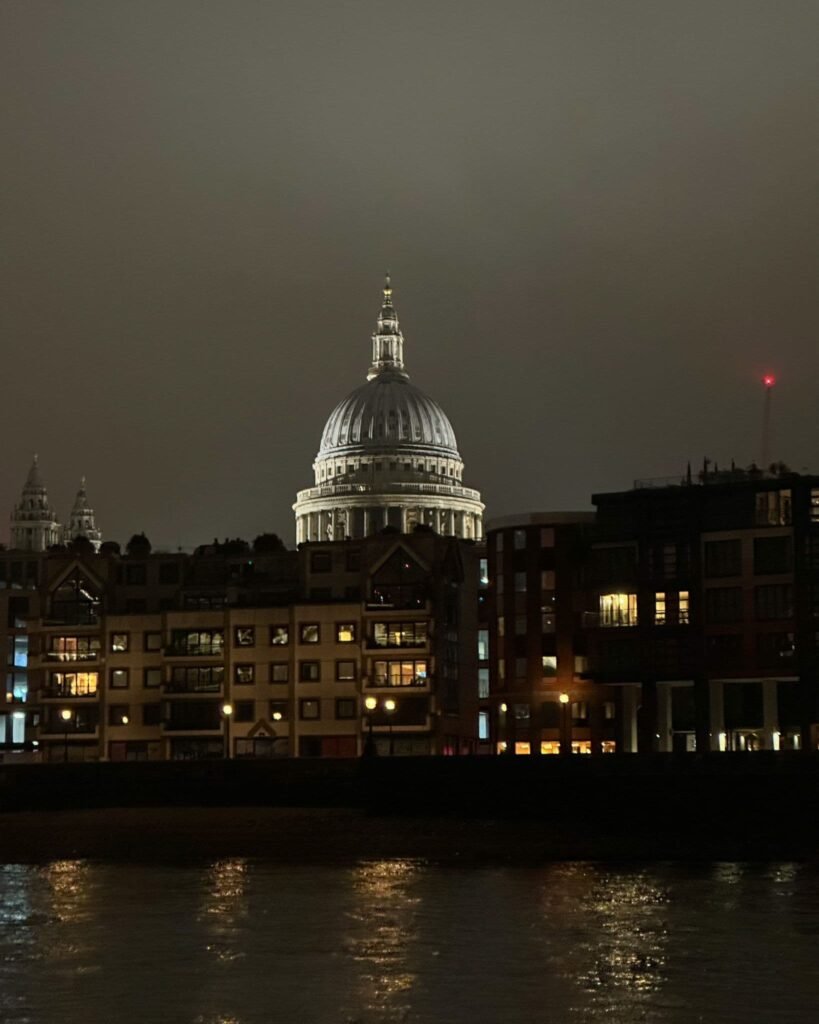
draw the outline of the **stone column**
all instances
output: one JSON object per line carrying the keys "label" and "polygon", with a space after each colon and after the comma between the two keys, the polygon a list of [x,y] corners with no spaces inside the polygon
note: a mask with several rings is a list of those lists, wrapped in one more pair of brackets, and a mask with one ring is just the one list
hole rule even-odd
{"label": "stone column", "polygon": [[763,696],[764,749],[770,750],[775,749],[774,742],[774,733],[779,733],[778,716],[777,687],[777,681],[768,679],[762,682]]}

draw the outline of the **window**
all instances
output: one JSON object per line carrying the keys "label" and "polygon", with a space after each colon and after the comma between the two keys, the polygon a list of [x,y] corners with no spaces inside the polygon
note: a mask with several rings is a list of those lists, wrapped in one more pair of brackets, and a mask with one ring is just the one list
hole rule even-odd
{"label": "window", "polygon": [[146,582],[146,567],[144,563],[137,563],[135,564],[126,564],[125,569],[125,583],[129,585],[144,586]]}
{"label": "window", "polygon": [[236,626],[234,629],[234,646],[239,647],[251,647],[255,645],[255,631],[254,627],[248,626]]}
{"label": "window", "polygon": [[616,707],[615,702],[611,701],[603,702],[603,719],[610,722],[616,718]]}
{"label": "window", "polygon": [[128,669],[112,669],[110,673],[110,685],[112,689],[128,688],[129,684]]}
{"label": "window", "polygon": [[356,662],[352,660],[340,660],[336,662],[336,681],[354,681],[356,678]]}
{"label": "window", "polygon": [[320,663],[317,661],[300,661],[300,673],[299,677],[301,682],[316,682],[320,681]]}
{"label": "window", "polygon": [[488,558],[479,558],[479,565],[478,582],[480,587],[485,587],[489,585],[488,562]]}
{"label": "window", "polygon": [[541,591],[549,591],[553,592],[555,588],[555,572],[552,570],[543,570],[541,573]]}
{"label": "window", "polygon": [[514,587],[516,593],[525,593],[527,589],[526,572],[516,572],[514,575]]}
{"label": "window", "polygon": [[337,698],[335,702],[335,718],[339,720],[348,720],[357,718],[357,713],[356,700],[351,698]]}
{"label": "window", "polygon": [[528,675],[528,665],[527,658],[523,657],[519,657],[515,659],[515,673],[516,679],[526,679]]}
{"label": "window", "polygon": [[582,722],[586,722],[588,719],[588,705],[586,701],[579,701],[571,703],[571,716],[573,721]]}
{"label": "window", "polygon": [[252,664],[238,664],[234,666],[234,682],[238,685],[249,685],[254,683],[255,677],[255,666]]}
{"label": "window", "polygon": [[143,726],[155,726],[160,724],[161,720],[161,704],[157,702],[155,703],[147,703],[142,705],[142,722]]}
{"label": "window", "polygon": [[127,652],[129,648],[129,633],[120,632],[120,633],[111,633],[111,651],[115,653]]}
{"label": "window", "polygon": [[49,641],[49,648],[48,659],[68,662],[98,660],[100,651],[100,638],[93,636],[50,636]]}
{"label": "window", "polygon": [[723,623],[740,621],[742,617],[742,590],[738,587],[724,587],[720,588],[708,588],[705,592],[705,615],[707,623]]}
{"label": "window", "polygon": [[505,635],[505,617],[501,614],[497,619],[497,624],[498,638],[503,638]]}
{"label": "window", "polygon": [[811,522],[815,524],[819,523],[819,489],[811,489],[810,506],[810,516]]}
{"label": "window", "polygon": [[313,573],[326,573],[331,571],[332,567],[332,561],[330,552],[312,552],[310,559],[310,571]]}
{"label": "window", "polygon": [[270,701],[270,716],[271,720],[276,722],[283,721],[287,721],[289,716],[288,705],[287,701]]}
{"label": "window", "polygon": [[143,636],[143,647],[146,652],[151,652],[160,651],[162,646],[162,634],[159,632],[155,632],[145,632]]}
{"label": "window", "polygon": [[637,604],[637,595],[633,593],[613,593],[599,595],[600,625],[607,627],[634,626],[638,625]]}
{"label": "window", "polygon": [[179,583],[180,568],[178,563],[174,562],[162,562],[159,567],[159,583],[162,585],[173,585]]}
{"label": "window", "polygon": [[348,551],[346,557],[346,572],[358,572],[360,569],[361,560],[360,559],[360,552],[356,551]]}
{"label": "window", "polygon": [[170,652],[174,655],[203,656],[221,656],[224,649],[224,631],[220,629],[194,630],[173,629],[171,636]]}
{"label": "window", "polygon": [[270,682],[273,684],[282,684],[289,682],[289,664],[286,662],[275,662],[270,664]]}
{"label": "window", "polygon": [[525,548],[526,544],[526,531],[523,529],[516,529],[513,533],[513,544],[515,550],[520,550]]}
{"label": "window", "polygon": [[255,711],[255,702],[251,700],[241,700],[235,702],[235,721],[238,723],[248,723],[254,721]]}
{"label": "window", "polygon": [[52,672],[50,678],[49,695],[58,697],[67,696],[92,696],[96,694],[98,689],[98,672]]}
{"label": "window", "polygon": [[718,540],[706,542],[704,546],[705,564],[705,575],[709,577],[739,576],[742,570],[741,559],[741,542],[738,538],[730,540]]}
{"label": "window", "polygon": [[336,626],[336,643],[353,643],[356,639],[356,625],[353,623],[338,623]]}
{"label": "window", "polygon": [[542,655],[542,677],[554,677],[557,673],[557,657],[554,655]]}
{"label": "window", "polygon": [[706,657],[709,665],[715,668],[725,669],[730,668],[738,668],[742,660],[742,638],[740,634],[718,634],[706,636]]}
{"label": "window", "polygon": [[108,708],[108,722],[109,726],[124,726],[129,724],[130,720],[130,706],[127,704],[111,704]]}
{"label": "window", "polygon": [[791,525],[792,493],[790,489],[760,491],[756,496],[756,524],[760,526],[772,526]]}
{"label": "window", "polygon": [[270,627],[270,645],[287,645],[289,642],[289,627],[285,624],[277,624]]}
{"label": "window", "polygon": [[755,618],[760,619],[781,619],[790,618],[793,614],[793,607],[792,586],[788,584],[759,586],[755,588]]}
{"label": "window", "polygon": [[200,666],[194,665],[186,666],[174,665],[171,670],[171,679],[165,688],[170,692],[199,693],[219,693],[224,680],[224,666]]}
{"label": "window", "polygon": [[545,634],[550,634],[555,632],[555,616],[553,603],[541,606],[541,632]]}
{"label": "window", "polygon": [[667,623],[666,594],[663,592],[657,592],[655,595],[655,608],[654,621],[655,625],[663,625]]}
{"label": "window", "polygon": [[478,629],[478,660],[485,661],[489,659],[489,652],[488,629]]}
{"label": "window", "polygon": [[372,646],[397,648],[404,647],[422,647],[428,642],[428,627],[426,621],[410,622],[374,622],[372,629]]}
{"label": "window", "polygon": [[303,720],[318,720],[320,717],[320,702],[315,699],[299,699],[299,717]]}
{"label": "window", "polygon": [[299,633],[301,644],[310,644],[319,643],[320,635],[319,625],[315,623],[301,623]]}
{"label": "window", "polygon": [[489,687],[490,683],[489,678],[489,671],[488,667],[478,668],[478,695],[479,699],[485,699],[489,697]]}
{"label": "window", "polygon": [[499,658],[497,664],[497,672],[498,680],[502,683],[505,679],[505,661],[503,658]]}
{"label": "window", "polygon": [[161,684],[161,669],[157,667],[153,667],[151,668],[145,668],[143,675],[143,688],[158,688]]}
{"label": "window", "polygon": [[504,594],[504,587],[505,585],[503,573],[499,573],[496,578],[496,591],[499,598]]}
{"label": "window", "polygon": [[530,705],[527,703],[517,703],[513,705],[513,716],[516,722],[524,723],[528,723],[530,719]]}
{"label": "window", "polygon": [[478,715],[478,737],[479,741],[485,741],[489,739],[489,713],[485,711],[481,711]]}
{"label": "window", "polygon": [[515,632],[516,636],[527,636],[527,617],[525,614],[515,616]]}
{"label": "window", "polygon": [[408,660],[406,661],[375,661],[373,674],[374,686],[404,687],[421,686],[427,685],[427,660]]}
{"label": "window", "polygon": [[778,536],[776,537],[758,537],[754,539],[754,573],[758,575],[768,574],[785,573],[789,572],[791,568],[791,542],[789,536]]}
{"label": "window", "polygon": [[792,664],[796,656],[795,634],[791,632],[759,633],[756,638],[757,646],[757,655],[760,667],[769,668],[786,667]]}
{"label": "window", "polygon": [[679,605],[678,609],[679,615],[678,620],[680,624],[686,625],[690,623],[689,591],[679,591]]}

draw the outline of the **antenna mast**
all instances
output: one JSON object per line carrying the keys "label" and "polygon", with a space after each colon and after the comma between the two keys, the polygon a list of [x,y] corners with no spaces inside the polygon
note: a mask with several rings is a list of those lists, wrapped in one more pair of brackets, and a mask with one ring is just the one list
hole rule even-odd
{"label": "antenna mast", "polygon": [[762,381],[765,391],[762,432],[761,461],[761,468],[763,472],[768,470],[770,463],[771,406],[772,400],[772,392],[776,382],[776,377],[772,374],[764,374]]}

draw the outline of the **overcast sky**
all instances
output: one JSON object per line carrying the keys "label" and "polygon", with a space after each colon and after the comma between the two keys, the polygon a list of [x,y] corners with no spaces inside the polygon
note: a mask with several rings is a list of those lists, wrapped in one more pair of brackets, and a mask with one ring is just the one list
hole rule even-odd
{"label": "overcast sky", "polygon": [[819,4],[815,2],[627,2],[432,0],[361,2],[4,0],[0,7],[0,198],[2,367],[0,517],[15,502],[35,450],[53,501],[64,520],[82,473],[105,536],[122,540],[141,529],[158,545],[191,545],[219,537],[277,531],[292,544],[294,492],[307,485],[323,424],[335,403],[365,378],[384,269],[391,269],[411,379],[440,402],[454,424],[470,485],[482,491],[489,515],[588,506],[591,492],[629,487],[634,479],[683,473],[687,459],[749,462],[760,455],[763,371],[777,371],[772,455],[819,472],[817,301],[819,218]]}

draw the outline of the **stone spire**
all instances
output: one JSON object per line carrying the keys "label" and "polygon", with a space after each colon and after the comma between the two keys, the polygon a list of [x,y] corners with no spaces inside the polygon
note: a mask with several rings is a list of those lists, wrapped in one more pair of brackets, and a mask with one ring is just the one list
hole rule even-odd
{"label": "stone spire", "polygon": [[34,551],[43,551],[53,544],[61,543],[62,537],[62,529],[49,504],[47,491],[40,472],[38,458],[35,453],[22,493],[20,502],[14,507],[11,517],[11,544],[14,549]]}
{"label": "stone spire", "polygon": [[86,537],[94,546],[95,550],[99,550],[102,540],[102,535],[95,522],[95,513],[88,500],[86,489],[86,479],[83,475],[71,512],[64,542],[68,543],[79,536]]}
{"label": "stone spire", "polygon": [[368,381],[384,372],[388,371],[407,377],[404,367],[403,356],[403,339],[396,311],[393,305],[390,272],[386,272],[382,304],[377,320],[377,328],[372,337],[373,345],[373,362],[368,373]]}

